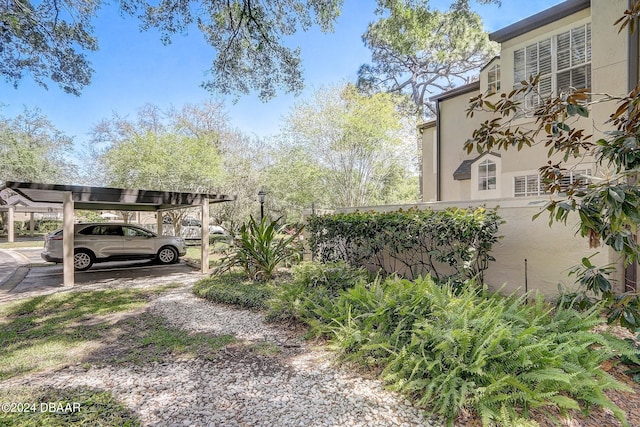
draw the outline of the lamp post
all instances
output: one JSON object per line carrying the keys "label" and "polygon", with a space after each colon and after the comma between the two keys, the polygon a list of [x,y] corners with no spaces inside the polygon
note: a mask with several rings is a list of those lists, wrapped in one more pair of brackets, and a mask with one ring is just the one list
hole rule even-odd
{"label": "lamp post", "polygon": [[262,189],[258,192],[259,202],[260,200],[260,204],[261,222],[264,218],[264,206],[265,198],[267,193],[263,190]]}

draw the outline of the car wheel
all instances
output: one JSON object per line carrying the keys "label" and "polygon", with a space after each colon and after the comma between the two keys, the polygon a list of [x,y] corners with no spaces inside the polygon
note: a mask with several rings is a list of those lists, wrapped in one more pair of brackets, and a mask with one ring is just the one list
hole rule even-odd
{"label": "car wheel", "polygon": [[76,251],[75,250],[74,259],[74,268],[79,271],[83,271],[89,269],[93,264],[95,260],[93,255],[90,251],[81,249]]}
{"label": "car wheel", "polygon": [[174,247],[166,246],[161,248],[158,252],[157,257],[158,262],[162,264],[169,264],[174,263],[178,261],[178,252]]}

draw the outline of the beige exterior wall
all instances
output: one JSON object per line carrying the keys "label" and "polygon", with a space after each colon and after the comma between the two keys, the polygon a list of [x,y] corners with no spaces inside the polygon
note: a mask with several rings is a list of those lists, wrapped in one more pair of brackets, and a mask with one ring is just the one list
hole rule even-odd
{"label": "beige exterior wall", "polygon": [[[607,94],[617,96],[623,95],[629,92],[628,83],[628,36],[627,31],[618,32],[618,28],[612,24],[620,17],[628,6],[628,0],[609,0],[605,2],[597,0],[592,0],[592,47],[593,51],[592,64],[592,72],[593,92],[597,94]],[[593,105],[591,109],[591,117],[597,125],[594,134],[595,139],[603,136],[602,132],[609,129],[605,123],[616,108],[614,103],[607,102]]]}
{"label": "beige exterior wall", "polygon": [[437,129],[434,121],[418,127],[421,135],[421,142],[422,182],[421,186],[422,192],[421,196],[423,201],[436,201],[436,167],[437,167],[435,159],[437,139]]}

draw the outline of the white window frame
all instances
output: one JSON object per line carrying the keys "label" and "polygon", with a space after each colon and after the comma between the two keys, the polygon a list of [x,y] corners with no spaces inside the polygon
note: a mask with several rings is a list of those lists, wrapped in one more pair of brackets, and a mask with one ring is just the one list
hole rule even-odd
{"label": "white window frame", "polygon": [[[518,175],[513,177],[513,197],[528,197],[539,196],[545,194],[541,177],[537,174],[528,174],[526,175]],[[584,190],[590,181],[589,178],[584,178],[591,176],[591,169],[580,169],[578,170],[567,170],[565,173],[563,178],[560,183],[561,188],[564,187],[565,189],[574,184],[578,180],[584,181],[577,187]],[[516,184],[516,180],[524,180],[524,191],[517,191]],[[531,185],[534,189],[530,190],[530,185],[530,183],[535,185]]]}
{"label": "white window frame", "polygon": [[[538,90],[542,96],[548,96],[564,88],[558,88],[558,76],[562,73],[570,73],[569,80],[572,85],[573,72],[585,68],[585,86],[589,87],[591,83],[591,24],[588,22],[547,38],[527,45],[519,49],[514,50],[513,57],[513,66],[514,88],[520,87],[522,80],[528,80],[530,76],[540,74]],[[570,45],[561,52],[568,52],[569,65],[559,69],[559,57],[558,46],[560,37],[568,37]],[[524,97],[523,104],[524,108],[533,108],[540,104],[541,100],[536,94],[531,94]],[[576,43],[574,35],[584,31],[584,44]],[[545,63],[550,60],[550,64]]]}
{"label": "white window frame", "polygon": [[[538,196],[544,194],[542,186],[540,174],[530,174],[526,175],[514,176],[513,181],[513,197],[525,197]],[[516,182],[519,180],[524,180],[524,187],[523,191],[517,191],[517,186]],[[532,187],[535,189],[530,189]]]}
{"label": "white window frame", "polygon": [[[495,190],[497,187],[497,164],[494,160],[486,159],[478,165],[478,190],[480,191]],[[489,170],[491,165],[493,165],[493,170]],[[493,185],[490,183],[493,178]]]}
{"label": "white window frame", "polygon": [[493,64],[487,72],[487,87],[489,93],[495,93],[499,92],[501,88],[500,81],[500,64]]}

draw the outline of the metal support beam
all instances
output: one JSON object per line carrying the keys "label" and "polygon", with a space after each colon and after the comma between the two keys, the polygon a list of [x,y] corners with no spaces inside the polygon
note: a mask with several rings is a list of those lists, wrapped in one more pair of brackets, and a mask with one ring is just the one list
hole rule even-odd
{"label": "metal support beam", "polygon": [[8,242],[11,243],[15,241],[15,237],[14,210],[15,209],[13,206],[9,206],[8,211],[8,222],[7,226],[8,234]]}
{"label": "metal support beam", "polygon": [[201,272],[204,274],[209,273],[209,200],[205,198],[202,205],[201,226],[201,235],[202,239],[201,246]]}
{"label": "metal support beam", "polygon": [[63,284],[66,286],[74,286],[74,204],[72,192],[64,192],[63,201]]}

